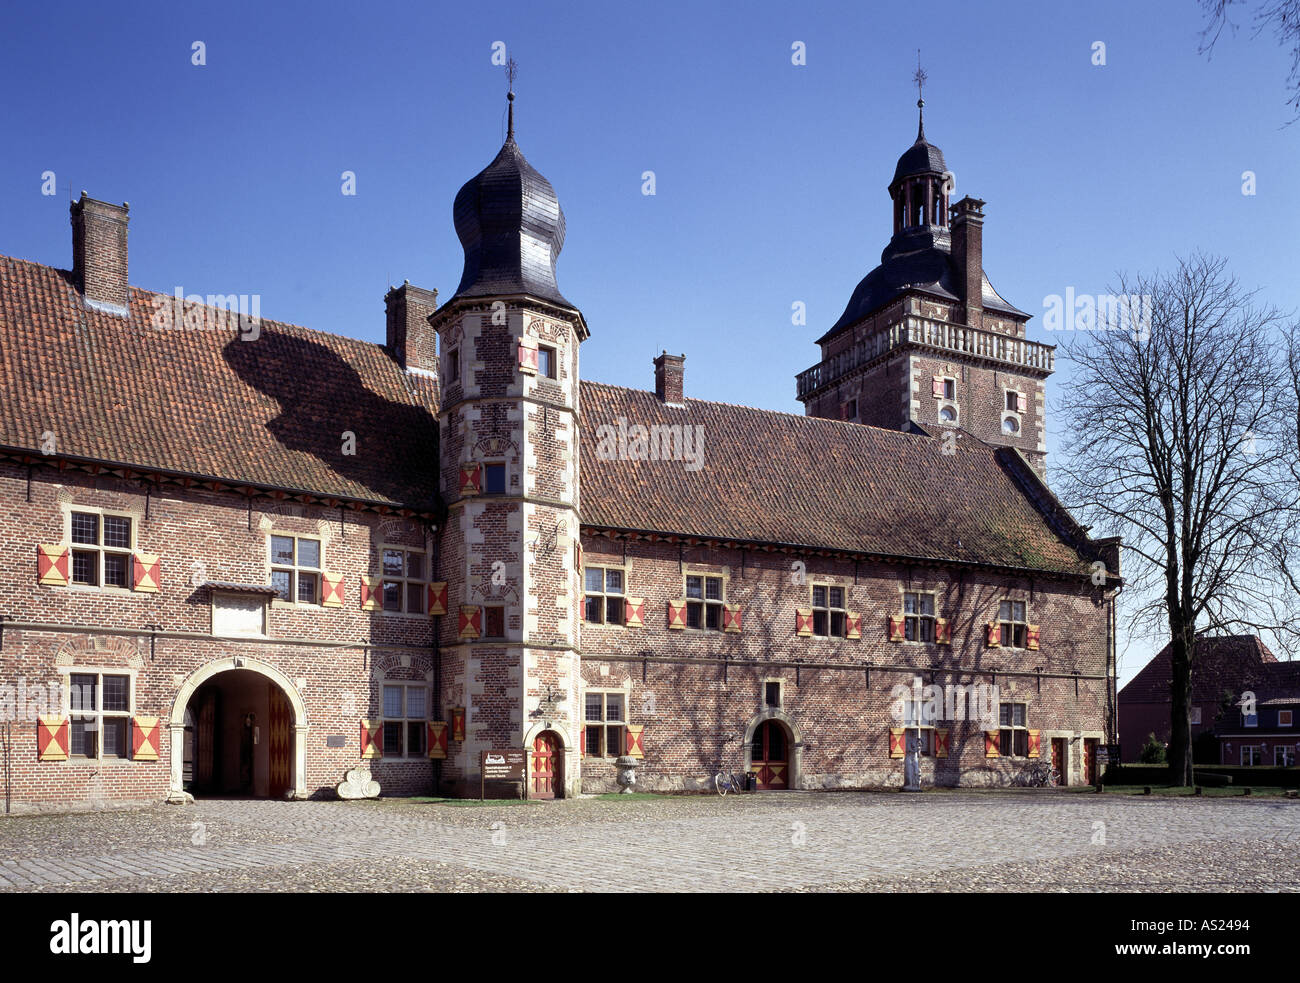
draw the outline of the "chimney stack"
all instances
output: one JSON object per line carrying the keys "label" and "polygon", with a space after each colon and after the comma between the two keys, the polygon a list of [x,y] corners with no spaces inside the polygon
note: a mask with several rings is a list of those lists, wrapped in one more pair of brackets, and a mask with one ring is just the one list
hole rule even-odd
{"label": "chimney stack", "polygon": [[654,359],[656,390],[656,394],[661,401],[669,405],[684,406],[684,355],[670,355],[665,351]]}
{"label": "chimney stack", "polygon": [[387,328],[386,343],[390,355],[404,368],[436,375],[438,367],[436,352],[436,333],[429,323],[429,318],[436,309],[437,291],[413,286],[407,280],[399,287],[392,287],[385,296]]}
{"label": "chimney stack", "polygon": [[982,234],[984,201],[966,196],[952,207],[951,235],[952,239],[952,254],[956,267],[966,313],[966,323],[969,327],[982,328],[982,299],[983,270],[982,265]]}
{"label": "chimney stack", "polygon": [[89,307],[121,316],[129,316],[128,259],[127,230],[129,205],[125,202],[119,206],[89,198],[83,189],[79,200],[71,203],[70,210],[73,233],[73,273],[76,284]]}

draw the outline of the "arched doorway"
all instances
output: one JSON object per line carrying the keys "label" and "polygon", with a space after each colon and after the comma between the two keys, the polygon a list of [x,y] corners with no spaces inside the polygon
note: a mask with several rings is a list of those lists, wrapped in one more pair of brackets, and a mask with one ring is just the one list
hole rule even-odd
{"label": "arched doorway", "polygon": [[559,735],[553,731],[547,730],[538,734],[534,740],[529,760],[529,797],[536,799],[552,799],[563,796],[564,783],[563,772],[564,761],[563,744]]}
{"label": "arched doorway", "polygon": [[769,719],[762,722],[754,729],[750,749],[750,770],[757,772],[757,786],[760,790],[789,788],[790,770],[790,736],[785,727],[779,720]]}
{"label": "arched doorway", "polygon": [[170,799],[181,800],[187,795],[243,795],[274,798],[305,798],[305,708],[295,687],[282,673],[267,664],[249,659],[226,659],[212,662],[193,673],[178,692],[171,719],[172,774]]}

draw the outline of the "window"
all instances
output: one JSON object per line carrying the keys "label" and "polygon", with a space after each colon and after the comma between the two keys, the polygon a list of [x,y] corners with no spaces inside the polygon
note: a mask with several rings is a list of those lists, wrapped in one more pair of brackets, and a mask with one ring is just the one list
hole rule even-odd
{"label": "window", "polygon": [[1243,709],[1242,716],[1243,726],[1253,728],[1258,727],[1258,713],[1245,713]]}
{"label": "window", "polygon": [[538,345],[538,375],[549,378],[556,378],[556,350],[551,347]]}
{"label": "window", "polygon": [[1013,435],[1019,433],[1021,428],[1019,420],[1014,416],[1006,415],[1003,420],[1002,427],[1003,434]]}
{"label": "window", "polygon": [[69,678],[70,755],[75,757],[96,758],[129,758],[129,725],[131,713],[131,678],[127,675],[112,675],[96,673],[73,673]]}
{"label": "window", "polygon": [[409,550],[396,547],[383,547],[382,552],[382,593],[383,611],[423,614],[426,609],[428,571],[425,552],[418,550]]}
{"label": "window", "polygon": [[690,575],[685,578],[687,605],[687,628],[722,630],[723,624],[723,578],[698,575]]}
{"label": "window", "polygon": [[71,512],[71,581],[75,584],[116,587],[129,590],[132,559],[132,519],[126,516],[83,512]]}
{"label": "window", "polygon": [[919,737],[921,742],[920,752],[921,756],[931,756],[933,752],[934,727],[931,722],[924,719],[923,709],[924,701],[903,700],[904,715],[905,741],[904,748],[906,752],[912,738]]}
{"label": "window", "polygon": [[446,370],[447,380],[448,384],[458,382],[460,377],[459,354],[459,347],[450,349],[447,358],[447,366]]}
{"label": "window", "polygon": [[841,419],[848,421],[856,420],[858,416],[858,403],[857,399],[851,399],[841,404]]}
{"label": "window", "polygon": [[1293,710],[1278,710],[1278,727],[1289,727],[1293,726]]}
{"label": "window", "polygon": [[950,401],[955,401],[956,397],[956,383],[954,378],[943,378],[943,399]]}
{"label": "window", "polygon": [[383,756],[388,757],[420,757],[426,753],[426,722],[428,715],[428,690],[426,686],[385,683],[383,687]]}
{"label": "window", "polygon": [[1240,763],[1244,766],[1254,766],[1262,764],[1263,760],[1262,753],[1262,748],[1259,746],[1242,746],[1240,750]]}
{"label": "window", "polygon": [[624,711],[624,694],[620,692],[589,692],[585,696],[585,752],[587,756],[614,757],[622,755],[626,747]]}
{"label": "window", "polygon": [[624,598],[625,582],[625,571],[618,568],[588,567],[584,569],[585,587],[584,618],[589,623],[624,624],[625,606]]}
{"label": "window", "polygon": [[935,637],[935,595],[931,592],[903,592],[903,606],[905,629],[905,639],[909,641],[934,642]]}
{"label": "window", "polygon": [[485,463],[483,467],[484,475],[484,481],[483,494],[504,494],[506,490],[506,467],[503,462]]}
{"label": "window", "polygon": [[956,408],[950,405],[943,405],[939,411],[939,422],[951,424],[957,422],[958,416]]}
{"label": "window", "polygon": [[1189,723],[1193,725],[1197,725],[1201,724],[1201,707],[1191,707],[1189,710]]}
{"label": "window", "polygon": [[505,638],[504,606],[484,606],[483,638]]}
{"label": "window", "polygon": [[1006,600],[999,603],[998,619],[1000,624],[1000,645],[1006,647],[1022,648],[1026,646],[1027,632],[1026,607],[1024,602]]}
{"label": "window", "polygon": [[271,535],[270,540],[272,576],[271,584],[281,601],[311,604],[318,603],[321,560],[321,545],[319,540],[281,535]]}
{"label": "window", "polygon": [[1278,767],[1293,767],[1295,763],[1295,752],[1293,746],[1274,746],[1274,765]]}
{"label": "window", "polygon": [[775,707],[779,708],[782,704],[782,684],[780,680],[769,680],[764,682],[764,691],[765,705],[768,707]]}
{"label": "window", "polygon": [[1019,412],[1019,402],[1020,394],[1014,391],[1007,390],[1005,393],[1005,410],[1012,412]]}
{"label": "window", "polygon": [[999,743],[999,755],[1003,757],[1026,757],[1028,752],[1027,703],[1001,703],[999,709],[1000,716]]}
{"label": "window", "polygon": [[845,633],[844,587],[824,585],[812,585],[813,635],[827,637],[844,637]]}

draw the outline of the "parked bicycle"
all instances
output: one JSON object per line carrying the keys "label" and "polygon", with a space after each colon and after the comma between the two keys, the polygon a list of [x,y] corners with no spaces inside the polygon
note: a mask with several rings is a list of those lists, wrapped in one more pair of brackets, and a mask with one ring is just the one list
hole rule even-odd
{"label": "parked bicycle", "polygon": [[1048,761],[1040,760],[1028,766],[1018,773],[1013,780],[1013,784],[1024,787],[1058,787],[1060,783],[1060,774]]}
{"label": "parked bicycle", "polygon": [[[744,777],[724,768],[721,760],[716,763],[713,782],[715,789],[720,796],[724,796],[731,791],[741,792],[746,790],[746,785]],[[730,734],[723,737],[723,745],[739,738],[737,734]]]}

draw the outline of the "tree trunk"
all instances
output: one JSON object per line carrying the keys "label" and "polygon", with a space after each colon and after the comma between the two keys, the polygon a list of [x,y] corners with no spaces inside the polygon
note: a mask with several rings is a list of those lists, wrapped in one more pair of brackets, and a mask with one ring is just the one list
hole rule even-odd
{"label": "tree trunk", "polygon": [[1187,626],[1174,624],[1175,619],[1171,618],[1172,637],[1171,642],[1171,724],[1168,756],[1171,780],[1174,785],[1192,786],[1193,782],[1192,746],[1190,726],[1190,708],[1192,663],[1194,655],[1194,638],[1189,638],[1193,630]]}

